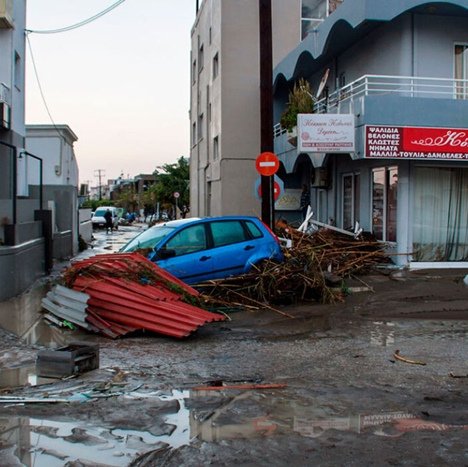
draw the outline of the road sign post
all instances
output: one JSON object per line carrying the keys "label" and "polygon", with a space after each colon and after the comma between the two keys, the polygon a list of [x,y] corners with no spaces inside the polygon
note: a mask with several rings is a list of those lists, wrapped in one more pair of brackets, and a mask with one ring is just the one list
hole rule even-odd
{"label": "road sign post", "polygon": [[177,219],[178,200],[178,199],[180,196],[179,192],[174,192],[173,195],[175,199],[175,219]]}
{"label": "road sign post", "polygon": [[257,171],[261,176],[262,200],[262,220],[271,228],[273,228],[274,218],[274,186],[273,175],[279,170],[279,160],[275,154],[267,151],[268,152],[263,152],[256,158],[256,167]]}

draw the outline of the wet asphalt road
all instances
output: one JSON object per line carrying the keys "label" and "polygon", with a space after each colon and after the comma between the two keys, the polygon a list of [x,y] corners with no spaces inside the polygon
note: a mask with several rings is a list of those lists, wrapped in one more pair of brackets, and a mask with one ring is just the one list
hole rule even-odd
{"label": "wet asphalt road", "polygon": [[[57,330],[27,332],[28,342],[19,341],[10,334],[0,336],[3,350],[0,355],[2,385],[15,386],[14,381],[33,384],[4,393],[21,397],[61,397],[69,402],[47,403],[2,404],[0,411],[1,434],[0,465],[92,465],[184,466],[215,465],[468,465],[468,370],[467,317],[468,287],[463,285],[461,271],[390,275],[376,273],[363,279],[374,291],[349,296],[344,304],[324,306],[311,303],[282,309],[295,317],[291,319],[270,310],[234,312],[226,321],[205,326],[188,339],[181,341],[153,335],[131,337],[114,341],[97,336]],[[78,338],[100,344],[100,369],[74,379],[38,385],[32,369],[36,353],[47,341],[56,343]],[[85,251],[81,256],[114,251],[141,227],[131,227],[112,234],[97,233],[94,249]],[[230,389],[209,389],[213,383],[239,387]],[[268,389],[256,389],[257,384],[277,385]],[[14,373],[5,385],[8,370]],[[406,361],[397,359],[396,350]],[[33,334],[43,338],[34,342]]]}

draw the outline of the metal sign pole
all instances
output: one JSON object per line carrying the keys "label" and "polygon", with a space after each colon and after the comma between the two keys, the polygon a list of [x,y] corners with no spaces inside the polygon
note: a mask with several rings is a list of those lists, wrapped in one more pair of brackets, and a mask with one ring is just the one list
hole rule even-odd
{"label": "metal sign pole", "polygon": [[[259,0],[259,17],[260,77],[260,100],[261,132],[261,152],[269,151],[273,152],[273,105],[272,94],[273,90],[272,85],[272,29],[271,6],[271,0]],[[272,229],[274,225],[273,177],[262,175],[261,179],[262,189],[262,221]]]}

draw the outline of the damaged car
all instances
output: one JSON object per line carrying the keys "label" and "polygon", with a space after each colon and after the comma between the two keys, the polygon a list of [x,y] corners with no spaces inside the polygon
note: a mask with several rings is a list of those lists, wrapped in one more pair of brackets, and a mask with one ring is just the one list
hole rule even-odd
{"label": "damaged car", "polygon": [[220,279],[235,275],[246,273],[254,266],[268,260],[280,262],[284,259],[279,239],[261,220],[252,216],[224,216],[207,218],[186,218],[157,224],[141,233],[126,244],[120,251],[125,252],[138,251],[178,278],[189,284],[215,279]]}

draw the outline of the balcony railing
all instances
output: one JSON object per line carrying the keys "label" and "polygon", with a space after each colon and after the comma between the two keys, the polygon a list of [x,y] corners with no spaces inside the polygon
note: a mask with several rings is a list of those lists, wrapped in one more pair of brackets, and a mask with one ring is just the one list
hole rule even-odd
{"label": "balcony railing", "polygon": [[10,99],[10,89],[5,83],[1,82],[0,83],[0,102],[4,102],[10,104],[11,104]]}
{"label": "balcony railing", "polygon": [[314,109],[314,113],[333,113],[344,112],[348,113],[353,112],[355,100],[363,96],[374,95],[395,95],[407,97],[433,98],[454,99],[468,99],[468,80],[456,79],[432,78],[379,75],[365,75],[349,84],[331,93],[328,98],[324,98],[316,102]]}
{"label": "balcony railing", "polygon": [[[327,98],[323,98],[316,102],[314,106],[314,113],[354,113],[354,103],[362,96],[377,95],[395,95],[408,97],[452,99],[468,99],[468,80],[456,79],[414,77],[377,75],[364,75],[353,82],[331,93]],[[274,136],[275,138],[286,132],[279,123],[274,126]]]}

